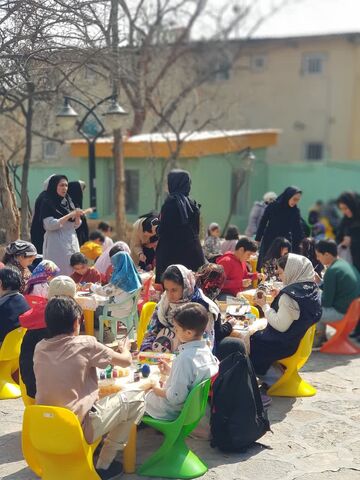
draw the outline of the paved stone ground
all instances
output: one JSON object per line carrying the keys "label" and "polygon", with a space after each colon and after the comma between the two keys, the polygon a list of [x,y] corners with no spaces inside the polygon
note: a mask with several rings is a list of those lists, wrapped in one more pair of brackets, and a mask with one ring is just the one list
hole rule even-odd
{"label": "paved stone ground", "polygon": [[[250,480],[360,480],[360,357],[331,356],[314,353],[303,370],[303,377],[318,389],[317,395],[311,398],[294,399],[274,398],[268,414],[272,423],[273,434],[269,432],[262,440],[262,445],[253,447],[245,454],[226,455],[210,448],[208,441],[191,439],[188,444],[209,464],[209,471],[203,478],[207,480],[233,479]],[[23,407],[21,399],[14,401],[0,401],[0,478],[6,480],[32,480],[36,478],[27,467],[21,453],[20,435]],[[150,429],[140,430],[138,437],[138,462],[141,463],[145,457],[159,445],[162,437]],[[123,480],[137,480],[144,477],[133,475],[124,475]]]}

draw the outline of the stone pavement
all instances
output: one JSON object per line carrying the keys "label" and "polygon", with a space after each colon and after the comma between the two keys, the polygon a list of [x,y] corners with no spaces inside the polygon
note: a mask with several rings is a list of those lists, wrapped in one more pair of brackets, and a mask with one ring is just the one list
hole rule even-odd
{"label": "stone pavement", "polygon": [[[303,370],[303,377],[318,389],[317,395],[311,398],[294,399],[282,398],[274,398],[269,412],[273,433],[269,432],[262,440],[262,445],[253,446],[246,454],[223,454],[211,448],[206,440],[190,439],[189,444],[209,465],[209,471],[203,478],[207,480],[237,479],[246,480],[360,480],[360,357],[331,356],[313,352],[310,360]],[[36,478],[27,467],[22,456],[20,442],[20,435],[23,407],[21,399],[14,401],[0,401],[0,479],[9,480],[32,480]],[[160,444],[161,436],[150,429],[140,430],[138,437],[138,463]],[[123,480],[138,480],[142,478],[135,475],[124,475]]]}

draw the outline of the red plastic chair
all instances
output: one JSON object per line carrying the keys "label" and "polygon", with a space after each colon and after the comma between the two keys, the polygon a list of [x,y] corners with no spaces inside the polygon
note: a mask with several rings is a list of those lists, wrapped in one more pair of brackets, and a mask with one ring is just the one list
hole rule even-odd
{"label": "red plastic chair", "polygon": [[150,290],[153,278],[153,275],[151,275],[148,280],[146,280],[143,286],[143,287],[140,299],[138,303],[138,313],[141,314],[142,309],[144,305],[144,304],[148,302],[150,297]]}
{"label": "red plastic chair", "polygon": [[46,298],[41,297],[32,295],[25,295],[25,298],[30,308],[31,309],[19,316],[19,321],[21,326],[27,329],[31,330],[44,328],[46,327],[45,320],[45,309],[48,302]]}
{"label": "red plastic chair", "polygon": [[360,349],[349,340],[349,335],[355,328],[360,318],[360,298],[356,298],[350,305],[347,312],[341,321],[337,322],[328,322],[327,324],[336,329],[336,333],[321,347],[320,352],[325,353],[341,355],[354,355],[360,353]]}

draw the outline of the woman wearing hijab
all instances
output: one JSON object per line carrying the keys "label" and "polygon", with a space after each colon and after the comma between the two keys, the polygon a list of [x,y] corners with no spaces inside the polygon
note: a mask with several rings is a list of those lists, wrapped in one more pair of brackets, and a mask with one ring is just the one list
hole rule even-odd
{"label": "woman wearing hijab", "polygon": [[30,231],[31,241],[37,250],[38,254],[42,254],[43,250],[43,246],[45,230],[43,224],[41,217],[41,210],[43,201],[46,196],[46,191],[50,180],[54,173],[44,181],[43,184],[44,189],[38,196],[35,202],[34,209]]}
{"label": "woman wearing hijab", "polygon": [[191,180],[190,175],[187,171],[174,169],[168,173],[168,190],[169,194],[162,207],[160,217],[160,224],[158,230],[159,240],[156,251],[156,282],[160,283],[162,275],[168,266],[172,264],[181,264],[194,271],[204,264],[205,260],[199,237],[200,206],[193,200],[189,199],[189,195],[191,187]]}
{"label": "woman wearing hijab", "polygon": [[301,198],[302,192],[299,188],[293,186],[285,189],[283,193],[277,198],[275,202],[270,203],[266,208],[257,231],[255,239],[257,242],[261,242],[257,267],[258,272],[262,266],[264,257],[271,245],[274,239],[278,237],[284,237],[291,243],[293,252],[298,253],[299,249],[299,245],[304,235],[301,223],[300,211],[297,205]]}
{"label": "woman wearing hijab", "polygon": [[[67,192],[71,199],[75,207],[76,208],[83,209],[83,192],[85,188],[85,182],[84,183],[82,180],[69,182],[68,187],[68,192]],[[86,216],[82,214],[81,219],[81,225],[76,229],[76,233],[78,238],[79,244],[81,246],[89,240],[89,231]]]}
{"label": "woman wearing hijab", "polygon": [[36,266],[31,275],[26,285],[25,294],[48,298],[49,282],[58,275],[60,274],[60,270],[55,263],[49,260],[44,260]]}
{"label": "woman wearing hijab", "polygon": [[27,282],[31,276],[31,271],[30,273],[29,267],[34,261],[36,259],[37,251],[35,247],[32,243],[25,241],[17,240],[12,242],[6,247],[5,254],[3,259],[3,263],[7,266],[12,266],[16,267],[19,271],[21,276],[21,285],[19,290],[20,294],[25,292]]}
{"label": "woman wearing hijab", "polygon": [[343,254],[346,250],[350,252],[353,265],[360,271],[360,195],[354,192],[343,192],[340,196],[337,201],[338,206],[344,216],[338,229],[336,240],[339,246],[339,256],[345,259]]}
{"label": "woman wearing hijab", "polygon": [[[182,265],[170,265],[163,274],[162,280],[164,287],[164,291],[154,313],[147,333],[144,338],[141,348],[142,351],[173,352],[177,351],[179,343],[175,335],[173,319],[175,310],[181,305],[190,302],[198,303],[204,306],[208,312],[209,322],[205,332],[212,349],[214,347],[215,341],[220,342],[225,336],[230,334],[232,330],[232,324],[227,321],[225,329],[215,332],[220,315],[219,308],[210,298],[206,297],[201,289],[196,286],[195,277],[194,273]],[[218,332],[219,336],[215,339]]]}
{"label": "woman wearing hijab", "polygon": [[76,229],[81,225],[81,210],[76,208],[67,192],[68,190],[68,180],[66,176],[62,175],[54,175],[50,180],[42,206],[41,213],[41,217],[45,231],[43,250],[43,258],[53,261],[60,269],[62,275],[72,275],[72,270],[70,263],[70,258],[72,254],[79,251],[79,244],[76,233]]}
{"label": "woman wearing hijab", "polygon": [[285,287],[279,292],[270,306],[266,304],[265,297],[257,298],[257,302],[262,308],[268,323],[266,329],[257,332],[250,337],[250,355],[255,371],[259,375],[264,375],[273,363],[294,354],[307,330],[320,319],[322,313],[319,289],[314,280],[315,272],[309,259],[299,255],[289,253],[278,260],[278,273]]}

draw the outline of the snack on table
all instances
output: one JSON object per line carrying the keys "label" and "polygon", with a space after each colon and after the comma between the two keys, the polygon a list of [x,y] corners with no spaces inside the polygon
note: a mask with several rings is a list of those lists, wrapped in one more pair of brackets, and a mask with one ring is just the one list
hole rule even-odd
{"label": "snack on table", "polygon": [[156,365],[158,364],[160,359],[165,361],[172,362],[175,356],[174,354],[166,353],[153,352],[149,352],[145,351],[147,352],[139,352],[138,357],[138,362],[144,364],[142,363],[146,363],[150,365]]}
{"label": "snack on table", "polygon": [[120,383],[116,379],[110,378],[112,379],[107,379],[101,380],[98,382],[99,390],[99,398],[101,398],[119,392],[122,388]]}

